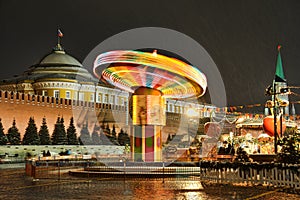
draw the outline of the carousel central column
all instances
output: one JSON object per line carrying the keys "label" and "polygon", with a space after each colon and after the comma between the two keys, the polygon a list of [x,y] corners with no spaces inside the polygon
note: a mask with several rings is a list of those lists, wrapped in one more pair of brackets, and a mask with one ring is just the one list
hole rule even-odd
{"label": "carousel central column", "polygon": [[132,96],[132,110],[133,130],[133,134],[131,143],[131,147],[132,157],[134,161],[140,161],[151,162],[162,161],[162,141],[161,132],[162,126],[166,125],[165,110],[165,99],[160,91],[152,88],[142,87],[137,88]]}

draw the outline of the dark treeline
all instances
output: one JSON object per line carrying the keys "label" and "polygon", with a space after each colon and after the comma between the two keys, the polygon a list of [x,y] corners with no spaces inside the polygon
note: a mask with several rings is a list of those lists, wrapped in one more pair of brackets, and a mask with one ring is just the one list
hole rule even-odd
{"label": "dark treeline", "polygon": [[121,129],[117,135],[116,130],[114,124],[111,130],[108,124],[102,124],[100,128],[100,126],[95,126],[93,131],[94,132],[90,133],[86,124],[84,124],[80,132],[79,136],[77,136],[76,128],[74,124],[74,120],[73,117],[71,118],[67,129],[65,128],[64,121],[64,117],[58,117],[56,122],[54,125],[54,129],[52,135],[49,134],[46,118],[43,118],[39,131],[36,125],[33,117],[30,117],[28,123],[24,136],[21,139],[21,135],[17,127],[15,119],[13,121],[12,126],[8,129],[7,133],[4,132],[4,128],[0,117],[0,145],[111,145],[109,144],[118,145],[123,145],[130,144],[130,139],[128,134]]}

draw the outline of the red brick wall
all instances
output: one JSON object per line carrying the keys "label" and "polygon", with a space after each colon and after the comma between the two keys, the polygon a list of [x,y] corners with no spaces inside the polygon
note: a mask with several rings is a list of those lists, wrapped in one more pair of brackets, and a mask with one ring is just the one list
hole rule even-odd
{"label": "red brick wall", "polygon": [[[11,126],[14,118],[16,121],[16,125],[20,132],[22,138],[28,123],[30,117],[34,117],[35,122],[39,131],[43,118],[45,116],[50,135],[52,133],[58,116],[63,117],[65,121],[64,125],[67,129],[71,117],[74,116],[75,120],[75,125],[77,129],[77,134],[79,133],[82,123],[88,121],[90,134],[93,130],[95,123],[101,124],[103,120],[111,124],[117,121],[116,126],[119,124],[119,128],[124,128],[121,126],[125,126],[125,113],[127,112],[124,107],[118,106],[120,107],[103,104],[95,104],[91,102],[84,102],[61,99],[57,100],[51,97],[44,97],[36,95],[32,95],[19,93],[15,93],[0,91],[0,117],[6,133]],[[110,125],[111,129],[112,125]]]}

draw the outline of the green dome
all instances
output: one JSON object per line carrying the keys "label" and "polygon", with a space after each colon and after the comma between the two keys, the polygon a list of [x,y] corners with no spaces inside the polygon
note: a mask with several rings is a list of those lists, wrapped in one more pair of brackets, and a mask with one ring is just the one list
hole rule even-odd
{"label": "green dome", "polygon": [[43,81],[50,79],[52,80],[57,79],[65,79],[81,81],[88,82],[98,82],[98,79],[94,78],[83,66],[80,62],[73,57],[65,53],[65,52],[59,43],[53,50],[50,54],[48,54],[42,58],[40,62],[30,67],[29,70],[25,71],[23,74],[10,79],[5,80],[5,83],[19,83],[25,80],[30,80],[34,82]]}
{"label": "green dome", "polygon": [[61,48],[57,49],[54,49],[53,52],[45,56],[39,63],[40,66],[53,66],[57,65],[70,66],[82,67],[82,64],[77,60],[73,57],[65,53],[65,51]]}

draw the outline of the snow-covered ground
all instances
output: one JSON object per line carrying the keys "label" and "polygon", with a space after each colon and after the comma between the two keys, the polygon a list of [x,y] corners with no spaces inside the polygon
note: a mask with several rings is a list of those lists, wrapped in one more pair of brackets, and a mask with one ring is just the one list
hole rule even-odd
{"label": "snow-covered ground", "polygon": [[10,159],[12,160],[17,158],[20,159],[24,159],[26,155],[30,154],[30,155],[38,157],[38,156],[42,157],[43,153],[43,151],[47,152],[48,150],[51,154],[51,156],[53,156],[57,155],[61,152],[65,152],[68,150],[71,155],[94,155],[96,154],[100,156],[103,156],[108,155],[106,156],[115,155],[122,155],[124,152],[124,146],[109,145],[99,145],[95,146],[91,145],[84,146],[74,145],[3,145],[5,146],[0,146],[0,155],[1,159]]}

